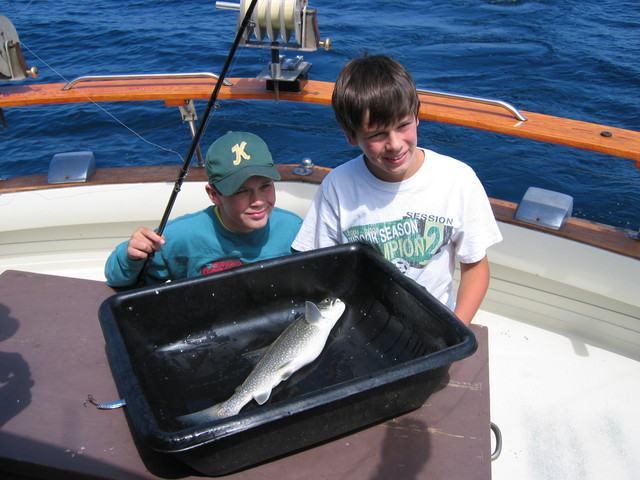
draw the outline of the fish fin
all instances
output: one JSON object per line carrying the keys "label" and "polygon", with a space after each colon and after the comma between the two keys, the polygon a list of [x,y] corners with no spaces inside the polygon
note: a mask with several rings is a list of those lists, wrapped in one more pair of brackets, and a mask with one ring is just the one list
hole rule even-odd
{"label": "fish fin", "polygon": [[295,373],[296,369],[292,368],[288,368],[288,367],[291,362],[289,362],[285,365],[284,365],[279,369],[280,381],[285,381],[294,373]]}
{"label": "fish fin", "polygon": [[262,347],[252,351],[243,353],[241,356],[243,359],[249,362],[256,363],[264,356],[267,349],[268,349],[268,345],[263,347]]}
{"label": "fish fin", "polygon": [[259,405],[263,405],[269,398],[271,394],[271,389],[261,392],[259,392],[256,394],[252,396]]}
{"label": "fish fin", "polygon": [[322,313],[321,312],[317,305],[309,301],[305,301],[305,308],[306,310],[305,315],[305,319],[309,324],[314,325],[321,323],[323,319]]}
{"label": "fish fin", "polygon": [[[295,368],[291,368],[292,361],[288,361],[278,368],[277,372],[279,376],[279,380],[274,386],[278,384],[283,381],[287,380],[296,370]],[[269,398],[272,392],[272,388],[253,395],[253,397],[258,404],[261,405],[265,403]]]}

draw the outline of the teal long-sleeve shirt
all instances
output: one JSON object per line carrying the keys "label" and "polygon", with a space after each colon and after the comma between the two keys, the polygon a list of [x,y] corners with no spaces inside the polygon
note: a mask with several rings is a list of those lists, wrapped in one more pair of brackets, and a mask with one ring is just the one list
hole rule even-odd
{"label": "teal long-sleeve shirt", "polygon": [[[274,207],[266,226],[250,233],[237,233],[230,231],[224,227],[215,213],[213,205],[201,211],[182,216],[168,222],[163,233],[167,243],[156,253],[150,263],[144,283],[148,285],[197,276],[222,270],[245,263],[251,263],[292,253],[291,245],[302,223],[301,217],[292,212]],[[104,270],[108,285],[115,287],[126,287],[134,284],[144,265],[145,260],[130,260],[126,253],[128,240],[116,247],[107,260]]]}

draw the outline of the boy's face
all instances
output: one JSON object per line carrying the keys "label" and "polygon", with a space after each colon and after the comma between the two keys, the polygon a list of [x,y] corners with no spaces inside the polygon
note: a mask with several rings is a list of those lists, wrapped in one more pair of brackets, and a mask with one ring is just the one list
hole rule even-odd
{"label": "boy's face", "polygon": [[[418,119],[413,115],[408,115],[399,121],[386,126],[365,127],[357,131],[355,136],[347,135],[347,139],[352,146],[359,145],[365,156],[365,162],[372,174],[381,180],[389,182],[398,182],[409,178],[418,171],[424,161],[424,155],[422,151],[417,149],[417,131]],[[368,112],[363,119],[363,125],[368,125]]]}
{"label": "boy's face", "polygon": [[240,233],[248,233],[266,226],[269,216],[273,209],[276,197],[274,181],[266,177],[252,176],[244,182],[240,188],[230,196],[223,195],[210,185],[206,185],[206,190],[212,202],[217,205],[220,216],[225,226],[230,230]]}

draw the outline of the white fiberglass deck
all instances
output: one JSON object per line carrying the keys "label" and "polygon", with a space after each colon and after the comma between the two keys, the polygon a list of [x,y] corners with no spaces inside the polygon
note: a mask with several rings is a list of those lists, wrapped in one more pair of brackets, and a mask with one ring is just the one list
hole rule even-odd
{"label": "white fiberglass deck", "polygon": [[595,346],[576,337],[527,324],[482,310],[473,322],[488,326],[489,344],[491,399],[491,419],[501,430],[503,443],[501,456],[491,464],[494,480],[529,479],[635,479],[640,469],[640,414],[635,406],[640,395],[640,362]]}

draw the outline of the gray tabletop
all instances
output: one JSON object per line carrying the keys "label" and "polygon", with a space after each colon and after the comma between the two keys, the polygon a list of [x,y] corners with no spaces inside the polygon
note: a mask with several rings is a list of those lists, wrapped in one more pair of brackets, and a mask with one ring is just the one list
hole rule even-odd
{"label": "gray tabletop", "polygon": [[[7,270],[0,276],[0,473],[3,478],[98,478],[107,479],[202,478],[170,455],[152,451],[133,438],[123,410],[106,411],[83,405],[89,394],[102,403],[119,399],[106,357],[105,344],[97,314],[100,303],[115,292],[101,282]],[[432,395],[420,409],[378,425],[315,447],[224,477],[230,479],[370,479],[489,479],[491,475],[491,457],[487,331],[485,327],[471,326],[480,346],[475,354],[452,365],[443,388]]]}

